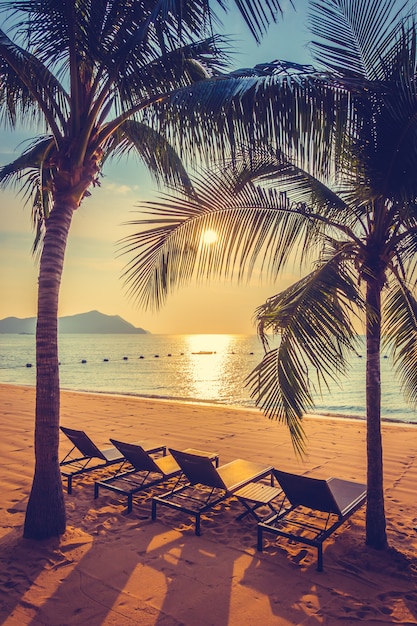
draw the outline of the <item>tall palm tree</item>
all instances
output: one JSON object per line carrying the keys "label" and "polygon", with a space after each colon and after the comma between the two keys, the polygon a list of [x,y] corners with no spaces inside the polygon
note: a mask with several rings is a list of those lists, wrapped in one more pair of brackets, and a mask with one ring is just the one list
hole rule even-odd
{"label": "tall palm tree", "polygon": [[[258,76],[256,90],[239,102],[247,121],[259,102],[267,100],[271,150],[243,150],[241,160],[197,176],[192,197],[172,191],[158,202],[147,203],[148,217],[138,221],[142,230],[126,238],[124,246],[131,259],[126,269],[126,280],[143,305],[160,306],[170,291],[196,277],[242,278],[251,275],[255,266],[276,280],[291,262],[304,268],[302,276],[293,286],[270,298],[256,313],[259,334],[266,346],[266,355],[248,378],[257,404],[267,415],[287,422],[297,451],[305,446],[302,415],[314,406],[313,391],[347,371],[347,355],[355,350],[354,316],[359,316],[365,322],[366,344],[367,484],[366,543],[378,549],[387,546],[383,484],[380,360],[381,340],[390,348],[406,397],[415,404],[417,397],[417,303],[415,296],[417,237],[417,111],[416,15],[403,13],[408,6],[395,0],[316,0],[310,4],[310,24],[315,40],[312,49],[317,69],[278,61],[254,70]],[[218,232],[218,242],[209,248],[200,243],[201,234],[207,227]],[[279,348],[271,349],[267,341],[269,332],[280,334]]]}
{"label": "tall palm tree", "polygon": [[[36,385],[35,474],[26,514],[24,535],[33,538],[45,538],[63,533],[66,522],[64,501],[58,462],[59,419],[59,386],[57,321],[59,292],[67,239],[73,215],[93,187],[99,184],[102,167],[107,159],[134,151],[139,155],[158,180],[189,187],[189,179],[174,145],[159,132],[151,111],[175,92],[220,72],[227,59],[223,49],[227,41],[216,35],[213,28],[216,19],[208,0],[10,0],[1,4],[4,20],[0,35],[0,107],[2,123],[13,128],[20,123],[43,127],[43,131],[20,157],[0,170],[0,184],[16,183],[32,203],[36,228],[35,249],[41,251],[39,275],[36,345]],[[262,3],[252,0],[237,3],[253,35],[258,39],[280,8],[279,0]],[[202,136],[210,137],[213,151],[217,150],[213,121],[201,126]],[[168,106],[161,117],[175,128],[174,138],[183,123],[174,115],[170,118]],[[194,120],[183,132],[192,135]],[[222,83],[219,83],[217,102],[221,101]]]}

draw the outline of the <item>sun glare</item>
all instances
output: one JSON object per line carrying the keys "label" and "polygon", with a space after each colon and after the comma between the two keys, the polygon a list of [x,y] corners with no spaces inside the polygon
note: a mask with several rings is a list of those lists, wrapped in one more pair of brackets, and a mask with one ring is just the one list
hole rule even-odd
{"label": "sun glare", "polygon": [[202,235],[202,240],[204,244],[209,245],[213,244],[217,241],[218,237],[217,233],[214,231],[209,229],[209,230],[204,231]]}

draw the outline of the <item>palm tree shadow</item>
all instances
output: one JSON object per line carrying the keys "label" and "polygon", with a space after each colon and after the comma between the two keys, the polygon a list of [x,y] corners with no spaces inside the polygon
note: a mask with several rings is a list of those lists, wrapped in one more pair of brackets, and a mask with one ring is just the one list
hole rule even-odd
{"label": "palm tree shadow", "polygon": [[[142,626],[164,626],[168,623],[214,623],[218,626],[228,626],[235,601],[242,602],[262,595],[270,605],[271,614],[298,623],[307,610],[312,616],[349,615],[357,621],[384,616],[384,623],[398,623],[396,611],[402,602],[417,623],[417,560],[394,550],[381,554],[365,549],[360,538],[351,533],[343,533],[326,550],[325,572],[317,573],[315,551],[276,545],[267,547],[263,554],[254,552],[254,529],[251,521],[235,523],[237,506],[223,507],[204,522],[203,535],[196,538],[190,520],[167,518],[154,523],[150,520],[149,499],[145,500],[130,516],[120,515],[120,505],[81,509],[82,501],[73,502],[77,513],[75,526],[69,527],[64,537],[38,542],[22,539],[19,526],[0,540],[0,623],[17,616],[27,625],[78,623],[99,626],[111,615],[121,623],[129,623],[134,615]],[[283,594],[282,581],[287,581]]]}
{"label": "palm tree shadow", "polygon": [[[373,623],[398,624],[407,612],[407,623],[417,623],[417,559],[408,557],[394,549],[379,552],[365,546],[355,547],[349,540],[343,545],[331,545],[326,548],[328,561],[323,572],[317,572],[315,553],[310,549],[284,546],[273,544],[262,557],[255,555],[245,572],[241,583],[251,585],[257,592],[262,591],[269,599],[272,613],[280,616],[285,603],[286,618],[292,623],[299,623],[298,609],[300,605],[314,622],[325,619],[337,622],[347,620],[354,622],[369,621]],[[285,586],[285,594],[281,585],[277,585],[277,571],[282,572],[285,567],[287,571],[287,581],[292,581]],[[339,535],[338,544],[344,544]]]}
{"label": "palm tree shadow", "polygon": [[119,617],[121,623],[134,613],[139,624],[165,625],[171,620],[175,623],[201,623],[201,616],[216,613],[213,622],[218,626],[226,626],[229,620],[230,588],[233,571],[233,560],[218,559],[224,546],[206,542],[190,532],[182,534],[157,522],[138,520],[133,525],[129,520],[128,529],[122,520],[121,524],[96,537],[87,548],[84,555],[65,577],[65,566],[61,568],[62,579],[52,595],[42,604],[41,613],[29,623],[37,626],[39,617],[47,622],[54,616],[58,623],[72,623],[76,615],[77,622],[94,626],[102,624],[110,613]]}
{"label": "palm tree shadow", "polygon": [[[130,516],[120,515],[120,506],[91,508],[81,495],[79,499],[71,501],[76,513],[73,527],[69,526],[64,538],[38,542],[21,539],[21,528],[17,528],[3,541],[1,586],[5,591],[5,600],[0,615],[3,621],[16,612],[28,618],[23,623],[33,626],[40,624],[87,623],[91,626],[100,626],[110,613],[122,622],[137,614],[140,625],[165,626],[170,619],[175,623],[214,623],[218,626],[228,626],[235,594],[241,599],[246,593],[249,600],[253,589],[272,598],[276,595],[276,566],[267,559],[258,558],[246,549],[253,544],[254,533],[253,522],[236,522],[236,514],[240,511],[233,502],[211,512],[209,520],[205,520],[202,537],[195,537],[191,520],[169,516],[155,523],[150,520],[150,496],[143,496],[142,506],[136,507]],[[280,613],[289,609],[271,601],[272,612]],[[294,621],[300,617],[300,609],[294,608]],[[247,564],[245,576],[241,581],[242,564]],[[294,607],[298,606],[299,598],[294,590]],[[264,581],[274,581],[270,590]]]}
{"label": "palm tree shadow", "polygon": [[[165,596],[154,626],[166,626],[167,616],[175,616],[179,623],[190,624],[200,624],[209,623],[218,626],[227,626],[230,622],[231,598],[235,555],[228,551],[225,557],[224,545],[216,544],[201,537],[196,537],[188,529],[175,545],[179,552],[175,567],[170,574]],[[162,558],[166,559],[166,553],[161,553]]]}
{"label": "palm tree shadow", "polygon": [[22,538],[22,527],[18,526],[0,540],[0,623],[4,623],[9,616],[13,615],[16,609],[25,604],[30,615],[33,594],[39,577],[50,568],[53,562],[57,560],[57,556],[59,552],[60,538],[54,538],[39,542],[29,540]]}
{"label": "palm tree shadow", "polygon": [[33,626],[43,623],[55,624],[76,623],[100,626],[110,613],[122,623],[130,621],[132,615],[137,616],[137,623],[153,625],[165,624],[170,620],[188,623],[198,623],[202,615],[212,614],[215,607],[216,626],[226,626],[229,618],[231,586],[234,564],[234,556],[224,559],[224,546],[195,535],[189,527],[183,533],[159,522],[153,523],[150,519],[148,502],[145,509],[135,509],[134,515],[120,515],[120,508],[109,507],[94,509],[84,512],[85,524],[77,514],[77,527],[68,526],[65,536],[39,542],[23,539],[21,526],[16,528],[1,540],[0,568],[0,623],[4,623],[9,617],[18,615],[22,623]]}

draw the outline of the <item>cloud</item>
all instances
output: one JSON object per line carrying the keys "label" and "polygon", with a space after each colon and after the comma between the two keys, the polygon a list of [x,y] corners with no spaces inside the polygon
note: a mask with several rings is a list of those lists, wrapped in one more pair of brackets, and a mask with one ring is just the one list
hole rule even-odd
{"label": "cloud", "polygon": [[133,191],[132,187],[128,186],[129,185],[121,184],[119,185],[115,183],[105,183],[103,186],[104,190],[109,191],[117,195],[127,195],[127,194],[132,192]]}

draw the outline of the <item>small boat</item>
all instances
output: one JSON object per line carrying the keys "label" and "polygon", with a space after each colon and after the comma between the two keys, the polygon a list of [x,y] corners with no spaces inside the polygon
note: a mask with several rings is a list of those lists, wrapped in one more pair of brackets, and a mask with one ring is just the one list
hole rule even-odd
{"label": "small boat", "polygon": [[197,355],[209,355],[216,354],[216,352],[214,351],[200,351],[196,352],[192,352],[192,354]]}

